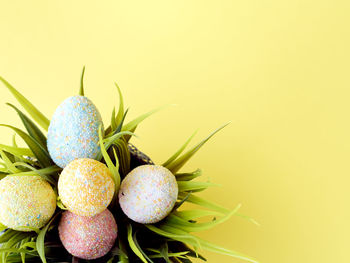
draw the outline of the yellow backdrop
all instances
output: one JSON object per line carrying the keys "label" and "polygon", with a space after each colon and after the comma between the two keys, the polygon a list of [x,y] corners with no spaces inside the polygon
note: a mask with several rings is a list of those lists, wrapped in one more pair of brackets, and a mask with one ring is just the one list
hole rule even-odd
{"label": "yellow backdrop", "polygon": [[[350,148],[349,101],[350,93],[349,60],[350,34],[349,1],[322,0],[292,1],[238,1],[234,0],[220,1],[60,1],[0,1],[0,73],[50,117],[59,103],[67,97],[78,92],[80,71],[86,65],[86,93],[99,108],[107,124],[113,106],[119,101],[112,82],[117,81],[122,89],[132,117],[163,104],[178,104],[148,119],[137,131],[139,138],[133,142],[158,162],[163,161],[199,127],[198,141],[215,128],[228,121],[232,124],[209,142],[187,166],[185,170],[201,167],[204,171],[204,177],[222,185],[203,194],[232,209],[239,203],[243,204],[241,212],[253,217],[261,224],[260,228],[237,217],[211,231],[200,234],[204,238],[255,257],[265,263],[323,262],[350,262],[348,250],[350,232],[349,221]],[[4,103],[8,101],[15,102],[6,89],[1,87],[0,122],[20,125],[18,118]],[[239,262],[227,257],[205,252],[210,262]],[[0,130],[2,144],[10,141],[11,133],[4,128]]]}

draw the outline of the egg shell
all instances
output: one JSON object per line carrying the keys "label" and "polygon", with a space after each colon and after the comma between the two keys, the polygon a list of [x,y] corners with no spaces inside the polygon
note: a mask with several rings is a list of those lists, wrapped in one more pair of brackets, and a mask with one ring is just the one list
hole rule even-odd
{"label": "egg shell", "polygon": [[92,159],[84,158],[76,159],[64,168],[59,178],[58,185],[58,190],[62,203],[66,206],[68,210],[78,215],[85,216],[93,216],[100,213],[108,207],[113,197],[115,190],[115,185],[111,173],[105,164]]}
{"label": "egg shell", "polygon": [[63,168],[76,158],[88,158],[95,159],[100,151],[98,130],[100,125],[103,125],[101,116],[94,104],[85,96],[74,96],[66,99],[58,106],[52,117],[48,131],[47,140],[47,144],[50,156],[55,163],[62,168]]}
{"label": "egg shell", "polygon": [[112,213],[108,210],[104,210],[103,212],[92,217],[79,216],[69,211],[63,213],[58,226],[59,236],[63,245],[69,253],[76,257],[89,260],[99,258],[103,256],[109,252],[113,246],[117,237],[117,225]]}
{"label": "egg shell", "polygon": [[54,213],[56,208],[56,195],[49,183],[40,177],[38,176],[7,176],[0,181],[0,222],[4,225],[10,228],[21,231],[33,231],[25,227],[38,228],[43,227],[50,219]]}
{"label": "egg shell", "polygon": [[122,181],[118,196],[119,196],[119,203],[124,213],[131,219],[136,222],[145,224],[158,222],[166,217],[170,213],[176,202],[178,194],[178,187],[175,176],[170,171],[164,167],[156,165],[142,165],[132,170]]}

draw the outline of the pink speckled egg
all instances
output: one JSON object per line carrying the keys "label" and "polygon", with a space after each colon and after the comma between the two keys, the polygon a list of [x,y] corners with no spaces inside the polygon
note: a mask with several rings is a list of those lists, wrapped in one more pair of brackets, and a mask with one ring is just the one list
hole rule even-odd
{"label": "pink speckled egg", "polygon": [[103,212],[92,217],[79,216],[69,211],[63,212],[58,228],[59,232],[59,236],[63,245],[69,253],[76,257],[89,260],[99,258],[107,254],[113,246],[117,237],[117,225],[112,213],[108,210],[104,210]]}
{"label": "pink speckled egg", "polygon": [[123,180],[119,192],[119,203],[124,213],[131,219],[136,222],[145,224],[158,222],[166,217],[170,213],[174,206],[178,195],[178,187],[175,176],[165,167],[156,165],[142,165],[132,170]]}

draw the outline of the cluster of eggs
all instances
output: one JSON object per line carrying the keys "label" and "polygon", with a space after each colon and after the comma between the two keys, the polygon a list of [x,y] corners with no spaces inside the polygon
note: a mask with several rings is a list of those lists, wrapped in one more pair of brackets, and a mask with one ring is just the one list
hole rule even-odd
{"label": "cluster of eggs", "polygon": [[[50,124],[47,137],[47,147],[52,160],[63,169],[58,181],[58,193],[62,202],[67,209],[62,215],[58,227],[60,240],[68,252],[76,257],[90,260],[101,257],[108,253],[113,246],[117,237],[117,222],[108,207],[112,200],[114,195],[117,194],[120,206],[125,215],[135,222],[146,224],[158,222],[166,217],[174,207],[178,193],[178,186],[174,175],[167,169],[161,166],[153,165],[144,165],[137,167],[126,176],[120,186],[119,193],[115,193],[115,186],[111,173],[105,164],[95,160],[100,151],[99,140],[99,128],[103,126],[101,115],[93,103],[87,98],[83,96],[74,96],[67,99],[56,109]],[[40,228],[48,222],[56,210],[56,195],[50,184],[38,176],[17,176],[9,175],[0,181],[0,222],[7,227],[21,231],[30,231],[34,228]]]}

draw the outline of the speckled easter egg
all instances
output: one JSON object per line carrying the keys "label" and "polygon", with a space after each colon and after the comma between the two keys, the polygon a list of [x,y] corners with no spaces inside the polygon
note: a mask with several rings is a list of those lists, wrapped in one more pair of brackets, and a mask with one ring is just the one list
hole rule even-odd
{"label": "speckled easter egg", "polygon": [[59,178],[58,185],[58,191],[62,202],[68,209],[70,211],[78,215],[85,216],[93,216],[105,210],[112,200],[115,190],[115,185],[111,173],[105,164],[95,160],[86,158],[81,158],[73,161],[64,168]]}
{"label": "speckled easter egg", "polygon": [[10,228],[21,231],[33,231],[25,227],[40,228],[46,224],[52,216],[56,208],[56,196],[51,186],[45,180],[38,176],[7,176],[0,181],[0,222],[4,225]]}
{"label": "speckled easter egg", "polygon": [[78,158],[88,158],[95,159],[100,150],[99,143],[98,129],[100,125],[103,125],[101,116],[94,104],[86,97],[82,96],[74,96],[66,99],[58,106],[51,120],[47,137],[47,144],[50,156],[57,165],[63,168],[72,161]]}
{"label": "speckled easter egg", "polygon": [[89,260],[99,258],[108,253],[113,246],[117,236],[117,224],[111,212],[106,209],[101,213],[92,217],[79,216],[67,211],[63,213],[58,226],[59,236],[63,245],[69,253],[76,257]]}
{"label": "speckled easter egg", "polygon": [[175,176],[170,171],[164,167],[156,165],[142,165],[132,170],[123,180],[119,192],[119,203],[124,213],[131,219],[136,222],[145,224],[158,222],[167,216],[171,211],[177,199],[178,193],[178,187]]}

